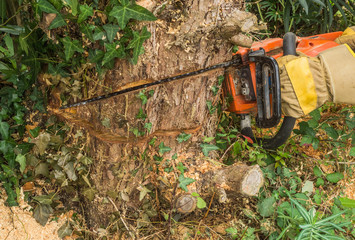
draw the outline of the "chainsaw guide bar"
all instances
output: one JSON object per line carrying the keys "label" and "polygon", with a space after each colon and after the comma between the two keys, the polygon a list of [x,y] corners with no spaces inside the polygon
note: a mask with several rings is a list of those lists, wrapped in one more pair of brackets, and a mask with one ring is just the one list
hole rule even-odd
{"label": "chainsaw guide bar", "polygon": [[85,100],[77,102],[72,104],[68,104],[64,106],[61,106],[60,109],[65,109],[79,106],[88,104],[89,103],[95,102],[106,99],[123,94],[141,89],[170,82],[181,79],[197,75],[213,70],[220,68],[227,68],[233,65],[237,65],[241,63],[243,63],[242,62],[241,58],[237,57],[233,57],[232,60],[218,64],[202,69],[175,76],[171,77],[169,77],[156,81],[128,88],[114,92],[108,94],[95,97]]}

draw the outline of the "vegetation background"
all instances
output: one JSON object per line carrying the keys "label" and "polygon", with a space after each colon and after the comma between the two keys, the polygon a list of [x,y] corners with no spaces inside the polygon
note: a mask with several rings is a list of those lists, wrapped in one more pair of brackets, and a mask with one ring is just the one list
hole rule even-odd
{"label": "vegetation background", "polygon": [[[55,216],[70,209],[76,210],[58,232],[60,238],[75,239],[148,238],[228,239],[355,239],[354,219],[355,213],[354,161],[355,153],[355,106],[327,104],[299,121],[291,139],[276,151],[266,151],[258,146],[250,147],[238,137],[238,116],[224,112],[220,101],[206,101],[206,108],[211,117],[216,115],[219,120],[215,136],[202,136],[197,147],[206,161],[223,157],[220,164],[229,165],[238,162],[260,165],[266,177],[266,182],[258,197],[249,199],[243,198],[224,206],[219,205],[214,199],[193,193],[197,200],[198,211],[186,216],[177,213],[172,201],[166,201],[158,192],[158,184],[151,183],[140,186],[138,194],[140,204],[136,213],[123,214],[122,209],[118,209],[113,201],[127,201],[127,195],[110,192],[100,198],[92,177],[95,166],[87,140],[88,135],[84,130],[76,129],[68,122],[61,121],[50,112],[53,107],[111,91],[109,87],[101,86],[105,74],[115,67],[115,61],[126,61],[130,64],[137,64],[140,55],[144,54],[144,42],[152,36],[147,27],[139,21],[155,21],[168,12],[186,11],[184,1],[158,1],[153,13],[134,1],[124,0],[101,1],[92,0],[0,0],[0,169],[1,192],[6,195],[7,206],[15,206],[24,201],[30,203],[35,219],[44,226],[49,221],[57,221]],[[259,21],[267,23],[267,31],[245,33],[256,40],[268,37],[281,37],[286,31],[292,31],[301,36],[343,30],[348,26],[355,25],[355,4],[353,0],[288,0],[267,1],[241,1],[243,9],[257,15]],[[174,173],[176,182],[171,183],[170,190],[177,189],[185,192],[188,186],[196,180],[186,173],[196,170],[172,152],[173,147],[152,137],[146,150],[131,157],[135,160],[148,163],[144,165],[155,176]],[[138,138],[148,136],[153,126],[148,120],[145,106],[154,95],[154,90],[146,90],[136,94],[138,110],[129,132]],[[108,224],[92,228],[85,209],[99,199],[102,205],[114,205],[116,209],[108,214],[109,218]],[[193,135],[182,131],[173,139],[179,144],[189,144]],[[219,99],[222,77],[218,77],[209,91]],[[107,118],[101,118],[102,128],[110,128],[114,124]],[[114,168],[106,174],[115,174],[120,171]],[[128,173],[135,177],[137,170],[133,169]]]}

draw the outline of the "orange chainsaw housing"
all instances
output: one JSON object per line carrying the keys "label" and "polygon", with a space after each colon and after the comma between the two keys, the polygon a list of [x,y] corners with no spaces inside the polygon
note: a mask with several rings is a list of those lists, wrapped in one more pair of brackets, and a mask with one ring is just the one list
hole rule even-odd
{"label": "orange chainsaw housing", "polygon": [[[257,102],[254,100],[250,101],[246,100],[246,97],[242,94],[240,84],[238,73],[238,68],[244,67],[248,65],[251,73],[251,79],[253,83],[253,90],[256,95],[256,84],[255,63],[250,61],[248,57],[249,53],[261,49],[265,50],[266,55],[276,59],[283,56],[283,39],[279,38],[274,38],[256,42],[249,48],[240,48],[236,53],[232,54],[242,58],[242,64],[236,67],[236,69],[229,69],[226,71],[224,85],[224,93],[227,98],[229,104],[228,111],[238,114],[244,114],[255,113],[257,110]],[[310,57],[315,57],[324,50],[340,45],[334,41],[344,32],[338,31],[340,32],[335,32],[305,37],[297,37],[296,50],[297,52],[301,52]]]}

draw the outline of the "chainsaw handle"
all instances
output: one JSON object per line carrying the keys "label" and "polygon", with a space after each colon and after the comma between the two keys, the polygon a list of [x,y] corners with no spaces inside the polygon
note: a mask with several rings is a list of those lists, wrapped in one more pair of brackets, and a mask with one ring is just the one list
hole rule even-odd
{"label": "chainsaw handle", "polygon": [[292,55],[297,55],[296,50],[296,36],[295,34],[291,32],[288,32],[284,35],[283,40],[283,56]]}
{"label": "chainsaw handle", "polygon": [[[283,120],[282,124],[276,135],[271,138],[266,139],[260,138],[255,138],[251,126],[250,119],[250,115],[244,115],[241,121],[241,134],[242,134],[250,138],[254,142],[261,144],[264,149],[275,149],[285,143],[290,136],[294,127],[296,120],[296,118],[285,116]],[[283,42],[283,48],[284,56],[291,55],[297,55],[296,50],[296,34],[289,32],[284,35]]]}

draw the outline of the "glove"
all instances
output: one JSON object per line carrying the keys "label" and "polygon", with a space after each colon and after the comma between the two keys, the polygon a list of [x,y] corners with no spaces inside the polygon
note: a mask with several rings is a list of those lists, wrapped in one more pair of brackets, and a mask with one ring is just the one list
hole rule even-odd
{"label": "glove", "polygon": [[348,29],[335,41],[341,45],[326,50],[322,52],[316,57],[309,57],[301,53],[297,56],[285,56],[277,59],[280,71],[281,91],[281,101],[282,111],[285,116],[290,116],[295,118],[299,118],[309,113],[315,109],[321,106],[327,101],[331,101],[336,103],[355,104],[355,52],[350,48],[355,48],[355,26]]}
{"label": "glove", "polygon": [[343,33],[342,36],[338,37],[335,41],[336,43],[341,44],[347,44],[353,50],[355,50],[355,26],[347,28]]}

